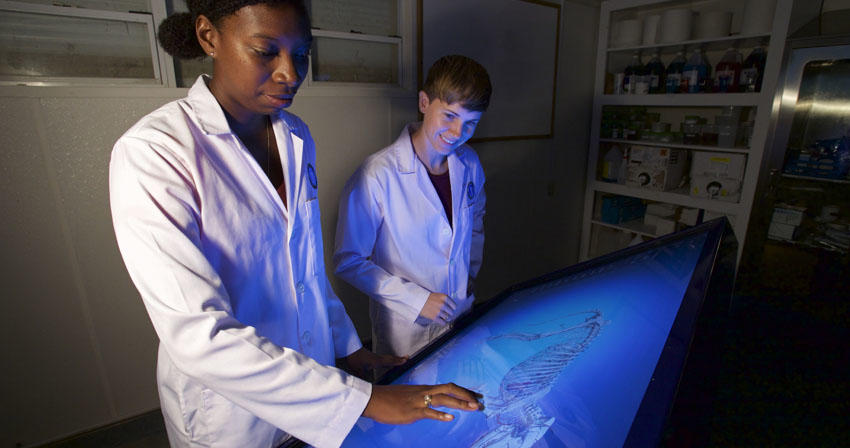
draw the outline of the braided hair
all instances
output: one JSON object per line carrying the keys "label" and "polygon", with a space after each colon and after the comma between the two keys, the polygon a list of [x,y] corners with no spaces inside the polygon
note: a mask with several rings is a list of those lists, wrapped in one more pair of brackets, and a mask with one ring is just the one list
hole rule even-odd
{"label": "braided hair", "polygon": [[164,50],[169,54],[180,59],[191,59],[204,57],[206,54],[197,39],[195,29],[195,21],[199,15],[205,16],[214,25],[218,27],[222,19],[235,13],[243,7],[257,4],[280,5],[292,5],[303,21],[302,24],[306,29],[310,29],[310,22],[306,6],[302,0],[187,0],[189,12],[174,13],[162,21],[158,28],[157,37]]}

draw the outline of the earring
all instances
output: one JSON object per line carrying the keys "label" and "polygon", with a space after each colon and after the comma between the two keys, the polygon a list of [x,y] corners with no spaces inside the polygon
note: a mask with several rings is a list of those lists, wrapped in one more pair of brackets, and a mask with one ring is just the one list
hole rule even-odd
{"label": "earring", "polygon": [[211,52],[209,53],[210,57],[214,57],[215,52],[214,54],[214,52]]}

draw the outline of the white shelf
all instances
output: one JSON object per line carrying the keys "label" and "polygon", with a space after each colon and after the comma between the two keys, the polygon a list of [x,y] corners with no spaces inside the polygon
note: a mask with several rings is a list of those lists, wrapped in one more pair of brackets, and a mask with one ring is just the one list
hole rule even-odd
{"label": "white shelf", "polygon": [[766,44],[770,37],[770,33],[765,34],[745,35],[734,35],[718,38],[688,40],[680,42],[637,46],[621,47],[614,47],[606,49],[610,53],[618,52],[629,53],[639,51],[645,54],[652,53],[644,50],[655,50],[657,49],[663,53],[673,53],[680,50],[684,47],[688,50],[699,47],[703,47],[706,51],[713,50],[724,50],[730,47],[753,47],[760,44]]}
{"label": "white shelf", "polygon": [[652,141],[600,138],[600,142],[621,144],[628,145],[653,146],[658,147],[673,148],[691,150],[731,153],[747,154],[750,152],[749,148],[730,148],[714,146],[696,145],[691,145],[679,143],[669,143]]}
{"label": "white shelf", "polygon": [[631,232],[643,236],[651,238],[656,238],[661,235],[656,235],[654,227],[645,224],[639,220],[626,221],[619,224],[612,224],[596,219],[590,220],[594,224],[614,229]]}
{"label": "white shelf", "polygon": [[812,176],[796,175],[789,174],[783,173],[782,177],[794,179],[799,179],[818,182],[823,182],[843,184],[850,184],[850,180],[840,179],[836,179],[817,177]]}
{"label": "white shelf", "polygon": [[678,93],[676,94],[604,94],[599,97],[600,105],[647,106],[683,107],[695,107],[712,106],[716,107],[729,106],[757,106],[762,98],[759,93]]}
{"label": "white shelf", "polygon": [[[596,67],[591,131],[587,161],[586,182],[580,255],[583,260],[597,254],[597,241],[593,240],[595,231],[606,225],[597,219],[599,193],[609,193],[704,210],[728,216],[739,243],[738,255],[740,259],[753,206],[758,204],[755,192],[766,144],[771,132],[770,125],[774,102],[794,0],[777,0],[771,30],[757,34],[741,34],[709,39],[693,39],[672,43],[611,48],[614,21],[629,18],[639,18],[651,14],[660,14],[669,9],[682,7],[697,9],[696,4],[703,6],[703,2],[688,0],[609,0],[601,2],[596,54]],[[712,52],[720,52],[730,47],[747,48],[762,44],[766,46],[766,61],[761,91],[753,93],[693,93],[628,95],[604,94],[607,74],[613,74],[635,52],[646,54],[657,51],[667,56],[684,48],[688,50],[699,47]],[[603,182],[597,176],[600,161],[600,146],[606,144],[641,145],[723,153],[746,154],[747,162],[741,185],[740,201],[735,203],[690,196],[688,187],[675,191],[656,191]],[[661,113],[699,112],[694,109],[734,106],[749,107],[753,128],[748,148],[727,147],[599,138],[606,106],[643,106],[660,109]],[[620,225],[626,229],[648,238],[658,236],[639,227]]]}
{"label": "white shelf", "polygon": [[736,203],[708,199],[690,196],[686,189],[682,189],[669,191],[658,191],[599,181],[596,181],[591,184],[591,188],[596,191],[624,196],[629,196],[652,201],[668,203],[693,208],[697,208],[732,215],[740,213],[742,206]]}

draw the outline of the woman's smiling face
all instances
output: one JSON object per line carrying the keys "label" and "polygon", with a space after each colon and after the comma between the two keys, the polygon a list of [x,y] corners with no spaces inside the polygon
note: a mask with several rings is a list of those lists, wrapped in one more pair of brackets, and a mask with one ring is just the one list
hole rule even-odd
{"label": "woman's smiling face", "polygon": [[462,145],[472,136],[481,117],[484,112],[467,110],[459,103],[448,104],[438,98],[431,100],[424,92],[420,92],[419,103],[420,112],[424,114],[421,132],[423,132],[426,140],[433,150],[442,155],[446,156]]}
{"label": "woman's smiling face", "polygon": [[210,89],[224,109],[240,122],[254,115],[268,115],[290,106],[297,91],[306,76],[312,39],[308,20],[293,6],[288,4],[278,5],[256,4],[241,8],[235,13],[222,19],[217,27],[213,25],[203,16],[198,18],[197,31],[199,39],[207,52],[213,54],[214,68]]}

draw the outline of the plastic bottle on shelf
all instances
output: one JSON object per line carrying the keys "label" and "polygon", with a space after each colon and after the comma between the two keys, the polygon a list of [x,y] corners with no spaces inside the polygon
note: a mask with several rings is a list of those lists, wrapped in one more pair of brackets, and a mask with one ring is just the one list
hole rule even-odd
{"label": "plastic bottle on shelf", "polygon": [[619,147],[618,145],[612,145],[605,154],[602,165],[602,180],[606,182],[615,183],[619,183],[620,168],[623,158],[624,153]]}
{"label": "plastic bottle on shelf", "polygon": [[656,51],[651,59],[646,65],[648,80],[648,86],[650,94],[664,93],[665,89],[665,68],[660,59],[659,51]]}
{"label": "plastic bottle on shelf", "polygon": [[641,62],[639,53],[635,52],[633,55],[630,63],[625,70],[624,83],[624,91],[628,94],[644,94],[648,93],[648,88],[647,71],[645,66]]}
{"label": "plastic bottle on shelf", "polygon": [[754,48],[743,63],[740,75],[739,88],[741,92],[755,92],[760,91],[766,62],[766,53],[763,46],[760,45]]}
{"label": "plastic bottle on shelf", "polygon": [[702,49],[700,48],[694,50],[684,67],[683,72],[681,86],[681,91],[687,93],[693,93],[706,92],[710,91],[711,67],[706,58]]}
{"label": "plastic bottle on shelf", "polygon": [[630,148],[626,146],[626,148],[622,153],[622,157],[621,161],[617,175],[617,183],[622,185],[625,184],[626,179],[627,175],[627,170],[629,158],[629,152]]}
{"label": "plastic bottle on shelf", "polygon": [[682,75],[686,61],[683,51],[679,51],[666,69],[665,78],[666,93],[677,93],[681,91],[681,83]]}
{"label": "plastic bottle on shelf", "polygon": [[715,68],[714,88],[716,92],[739,92],[739,80],[741,75],[743,56],[734,48],[729,48],[718,63]]}

